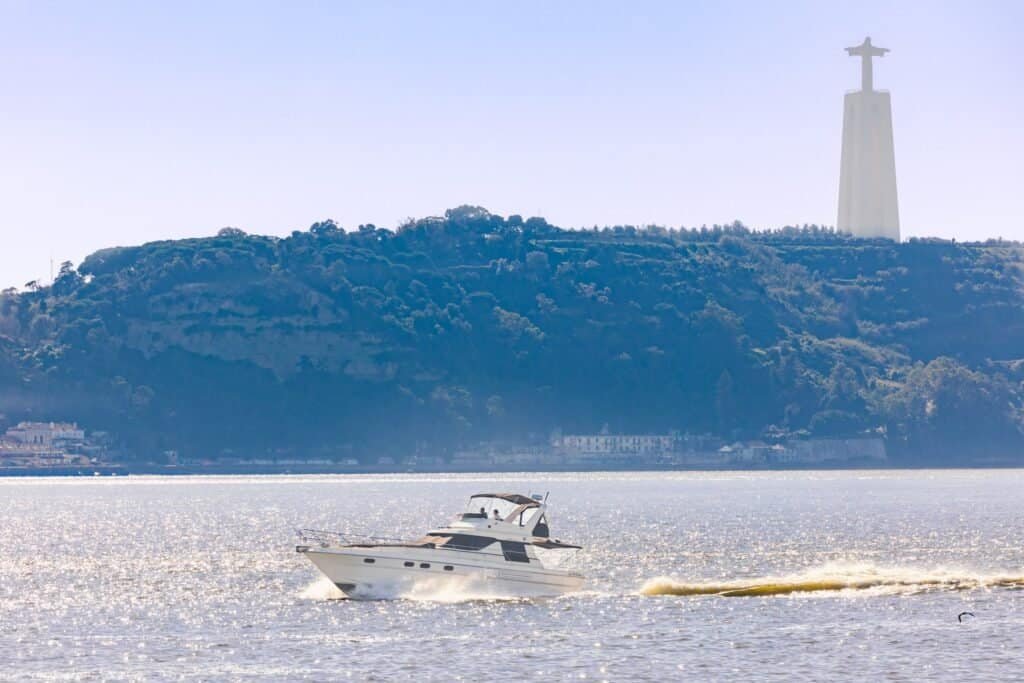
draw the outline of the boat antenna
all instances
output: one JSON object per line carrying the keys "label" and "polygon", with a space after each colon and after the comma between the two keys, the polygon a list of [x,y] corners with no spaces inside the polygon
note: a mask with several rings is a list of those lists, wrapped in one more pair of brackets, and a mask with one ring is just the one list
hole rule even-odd
{"label": "boat antenna", "polygon": [[544,501],[546,504],[546,501],[550,492],[546,492],[544,496]]}

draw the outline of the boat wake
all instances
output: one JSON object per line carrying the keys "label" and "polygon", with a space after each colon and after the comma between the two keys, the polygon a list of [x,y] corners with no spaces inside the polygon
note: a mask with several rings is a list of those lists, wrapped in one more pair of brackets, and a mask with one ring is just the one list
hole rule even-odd
{"label": "boat wake", "polygon": [[300,599],[317,601],[350,599],[365,600],[389,600],[398,599],[444,603],[476,601],[520,600],[530,596],[495,592],[490,584],[484,581],[475,581],[469,578],[458,580],[453,577],[435,580],[421,579],[411,583],[394,584],[382,583],[359,588],[352,596],[346,595],[325,577],[319,577],[299,592]]}
{"label": "boat wake", "polygon": [[921,569],[909,567],[881,567],[871,564],[845,564],[832,563],[795,574],[723,581],[689,583],[666,577],[651,578],[640,589],[640,594],[648,596],[690,596],[751,597],[844,591],[864,591],[879,594],[910,594],[936,590],[958,591],[1001,588],[1024,589],[1024,573],[1000,574],[980,574],[958,569]]}

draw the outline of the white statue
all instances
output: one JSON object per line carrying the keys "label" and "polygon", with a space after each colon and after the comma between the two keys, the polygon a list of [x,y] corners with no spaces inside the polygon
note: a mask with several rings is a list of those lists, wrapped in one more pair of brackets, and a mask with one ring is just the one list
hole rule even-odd
{"label": "white statue", "polygon": [[849,56],[860,56],[862,59],[862,91],[867,92],[873,92],[873,78],[872,57],[883,57],[889,50],[886,48],[881,48],[873,46],[870,37],[866,37],[862,44],[858,46],[845,48]]}
{"label": "white statue", "polygon": [[869,37],[860,46],[846,48],[848,55],[861,57],[862,69],[862,89],[845,95],[839,200],[837,229],[860,237],[900,239],[890,96],[888,92],[874,90],[872,58],[884,56],[888,49],[873,46]]}

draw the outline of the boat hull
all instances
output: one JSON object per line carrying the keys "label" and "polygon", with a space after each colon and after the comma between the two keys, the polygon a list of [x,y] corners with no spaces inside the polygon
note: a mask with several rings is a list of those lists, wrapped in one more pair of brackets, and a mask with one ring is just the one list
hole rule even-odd
{"label": "boat hull", "polygon": [[579,574],[561,570],[541,568],[535,563],[515,563],[483,553],[474,554],[413,548],[313,548],[300,546],[296,549],[304,555],[336,586],[349,597],[358,598],[397,597],[423,591],[427,593],[452,589],[483,597],[531,597],[556,596],[577,591],[583,586],[584,578]]}

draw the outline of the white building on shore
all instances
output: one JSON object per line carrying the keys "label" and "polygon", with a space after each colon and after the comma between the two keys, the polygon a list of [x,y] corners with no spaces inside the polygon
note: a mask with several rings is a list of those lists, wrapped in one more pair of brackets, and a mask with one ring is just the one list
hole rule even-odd
{"label": "white building on shore", "polygon": [[18,467],[41,468],[74,465],[88,465],[90,461],[86,453],[85,432],[74,423],[46,422],[22,422],[0,435],[0,468],[9,467]]}
{"label": "white building on shore", "polygon": [[17,425],[8,429],[5,435],[6,439],[20,444],[49,447],[59,444],[71,444],[85,442],[85,432],[75,423],[53,422],[22,422]]}
{"label": "white building on shore", "polygon": [[628,455],[671,452],[675,449],[676,435],[630,434],[591,434],[589,435],[571,435],[557,436],[552,439],[552,446],[565,454],[605,456]]}

